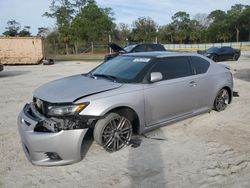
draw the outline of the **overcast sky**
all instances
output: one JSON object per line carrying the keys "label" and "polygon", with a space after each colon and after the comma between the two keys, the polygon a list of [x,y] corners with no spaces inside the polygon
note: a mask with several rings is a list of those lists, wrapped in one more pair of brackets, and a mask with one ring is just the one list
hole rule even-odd
{"label": "overcast sky", "polygon": [[[198,13],[209,13],[213,10],[219,9],[222,10],[228,10],[233,5],[237,3],[245,4],[246,5],[250,5],[250,0],[159,0],[155,1],[151,0],[96,0],[98,5],[102,7],[111,7],[113,10],[116,23],[122,22],[130,24],[139,17],[144,16],[149,16],[155,20],[159,25],[167,24],[171,22],[171,16],[178,11],[184,11],[190,14],[191,17]],[[23,26],[31,26],[31,30],[32,34],[37,35],[37,27],[49,27],[53,28],[54,24],[54,20],[41,16],[44,12],[49,10],[51,0],[0,0],[0,36],[5,30],[6,24],[9,19],[14,19],[19,22]]]}

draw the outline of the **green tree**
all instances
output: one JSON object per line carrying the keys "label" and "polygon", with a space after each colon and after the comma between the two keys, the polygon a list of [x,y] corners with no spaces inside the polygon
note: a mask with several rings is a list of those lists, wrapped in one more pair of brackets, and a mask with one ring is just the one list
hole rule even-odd
{"label": "green tree", "polygon": [[246,35],[244,35],[242,36],[243,40],[249,40],[250,42],[250,6],[245,6],[245,8],[241,14],[239,18],[239,21],[241,25],[242,29],[242,33]]}
{"label": "green tree", "polygon": [[125,43],[129,38],[131,34],[130,26],[127,24],[123,23],[119,23],[116,28],[116,32],[117,38],[119,41],[123,41],[124,43],[125,46]]}
{"label": "green tree", "polygon": [[[48,33],[44,41],[45,49],[44,47],[45,51],[45,57],[47,57],[51,55],[61,54],[62,52],[60,51],[61,49],[59,47],[60,44],[58,31],[54,30],[56,31],[52,31]],[[65,52],[63,47],[63,54]]]}
{"label": "green tree", "polygon": [[176,32],[175,28],[172,24],[168,24],[170,25],[167,25],[159,27],[159,40],[164,42],[165,43],[174,43],[175,34]]}
{"label": "green tree", "polygon": [[39,27],[38,30],[37,36],[40,37],[46,37],[49,33],[49,29],[45,27]]}
{"label": "green tree", "polygon": [[235,38],[237,42],[239,42],[240,32],[241,25],[240,18],[245,8],[245,6],[241,4],[234,4],[236,5],[232,6],[230,10],[228,11],[227,12],[229,24],[233,27],[233,31],[235,28],[236,33],[236,37]]}
{"label": "green tree", "polygon": [[175,28],[176,31],[175,40],[180,41],[178,42],[182,43],[189,40],[190,28],[190,24],[191,20],[190,19],[190,15],[188,13],[181,11],[178,12],[173,15],[175,16],[172,16],[172,23],[171,23]]}
{"label": "green tree", "polygon": [[202,37],[201,36],[201,32],[199,31],[203,30],[203,28],[199,23],[199,22],[195,20],[191,20],[190,22],[189,31],[188,29],[189,38],[189,42],[194,43],[198,43],[200,42]]}
{"label": "green tree", "polygon": [[22,37],[27,37],[31,36],[31,34],[29,30],[30,30],[30,26],[24,26],[24,28],[19,32],[19,36]]}
{"label": "green tree", "polygon": [[230,38],[229,25],[228,18],[226,12],[219,10],[214,10],[216,11],[212,11],[209,15],[208,18],[210,18],[212,22],[210,25],[210,27],[208,29],[208,38],[210,42],[225,42]]}
{"label": "green tree", "polygon": [[134,41],[141,42],[152,42],[156,36],[157,34],[158,25],[157,24],[154,20],[149,17],[141,17],[139,18],[133,22],[132,27],[132,37]]}
{"label": "green tree", "polygon": [[178,12],[173,15],[175,16],[172,16],[172,22],[173,20],[172,24],[180,30],[183,30],[188,28],[188,25],[190,21],[190,15],[188,13],[181,11]]}
{"label": "green tree", "polygon": [[114,28],[113,19],[111,9],[107,8],[102,8],[98,7],[94,1],[89,1],[81,10],[75,17],[72,23],[72,27],[73,35],[75,36],[74,41],[83,40],[89,43],[92,42],[108,42],[108,35],[111,34]]}
{"label": "green tree", "polygon": [[66,54],[69,54],[69,47],[71,32],[70,34],[71,24],[75,11],[75,4],[71,2],[68,0],[52,0],[52,2],[50,8],[50,12],[46,12],[45,11],[44,16],[52,18],[55,18],[60,40],[65,44],[65,48]]}
{"label": "green tree", "polygon": [[3,35],[8,36],[15,37],[13,36],[18,36],[19,31],[21,27],[20,23],[13,19],[11,21],[10,19],[7,23],[7,27],[5,28],[6,30],[3,34]]}

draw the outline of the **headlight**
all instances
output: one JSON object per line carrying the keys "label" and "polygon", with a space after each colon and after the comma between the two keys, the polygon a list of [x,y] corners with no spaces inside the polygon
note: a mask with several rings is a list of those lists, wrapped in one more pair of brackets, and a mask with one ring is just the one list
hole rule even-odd
{"label": "headlight", "polygon": [[84,103],[80,104],[73,105],[59,106],[50,106],[48,107],[48,111],[47,115],[50,116],[69,116],[74,115],[79,113],[85,108],[86,108],[89,103]]}

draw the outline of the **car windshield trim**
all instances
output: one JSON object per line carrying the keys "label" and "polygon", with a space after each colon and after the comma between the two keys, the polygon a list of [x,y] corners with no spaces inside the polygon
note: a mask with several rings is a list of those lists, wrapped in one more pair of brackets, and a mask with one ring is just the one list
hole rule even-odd
{"label": "car windshield trim", "polygon": [[103,74],[90,74],[95,77],[100,77],[110,80],[114,82],[116,82],[117,77],[111,75]]}

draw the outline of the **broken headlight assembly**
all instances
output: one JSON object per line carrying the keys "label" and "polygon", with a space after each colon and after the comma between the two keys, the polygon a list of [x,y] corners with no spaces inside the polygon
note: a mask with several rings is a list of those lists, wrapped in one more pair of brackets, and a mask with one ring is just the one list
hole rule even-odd
{"label": "broken headlight assembly", "polygon": [[88,127],[92,122],[90,120],[83,117],[78,114],[87,107],[89,103],[87,101],[86,103],[76,104],[48,104],[44,103],[46,108],[46,117],[48,118],[41,122],[36,126],[35,131],[40,132],[58,132],[62,130],[68,130],[84,128]]}
{"label": "broken headlight assembly", "polygon": [[47,115],[51,117],[66,116],[73,116],[79,114],[82,110],[86,108],[89,103],[82,103],[80,104],[65,105],[61,106],[63,105],[54,105],[48,106],[47,111]]}

